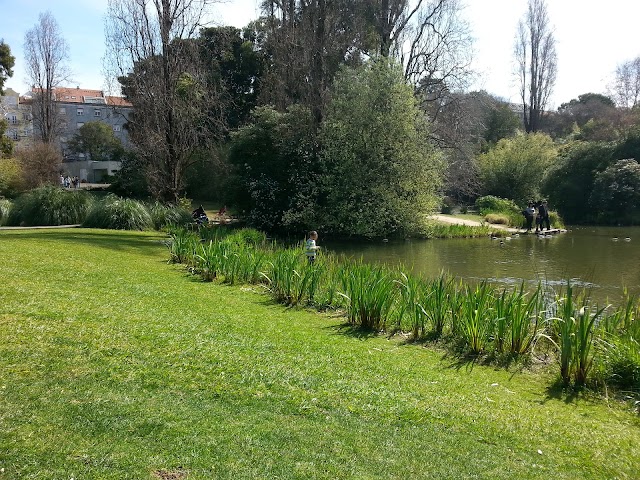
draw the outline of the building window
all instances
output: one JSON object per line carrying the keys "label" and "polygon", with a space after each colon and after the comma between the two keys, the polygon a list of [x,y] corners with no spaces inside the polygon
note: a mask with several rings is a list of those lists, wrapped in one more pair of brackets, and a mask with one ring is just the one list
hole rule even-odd
{"label": "building window", "polygon": [[14,130],[10,132],[10,138],[17,141],[19,139],[18,132],[15,130]]}
{"label": "building window", "polygon": [[84,115],[84,113],[83,108],[77,108],[77,115],[80,116]]}
{"label": "building window", "polygon": [[78,122],[77,124],[77,128],[81,128],[84,124],[83,122]]}
{"label": "building window", "polygon": [[59,113],[63,115],[66,115],[66,108],[64,107],[60,107]]}
{"label": "building window", "polygon": [[121,129],[120,125],[114,125],[113,128],[114,132],[120,132],[121,130]]}
{"label": "building window", "polygon": [[101,117],[102,112],[101,111],[96,109],[95,111],[94,109],[94,117]]}
{"label": "building window", "polygon": [[9,123],[14,125],[18,123],[17,120],[17,116],[15,115],[9,115],[8,118]]}

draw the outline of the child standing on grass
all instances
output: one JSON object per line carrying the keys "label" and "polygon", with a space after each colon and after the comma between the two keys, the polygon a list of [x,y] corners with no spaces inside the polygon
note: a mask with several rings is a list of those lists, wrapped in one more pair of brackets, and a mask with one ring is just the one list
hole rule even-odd
{"label": "child standing on grass", "polygon": [[307,239],[305,243],[305,254],[310,264],[313,264],[315,260],[317,251],[321,248],[315,244],[318,237],[317,231],[310,231],[308,235]]}

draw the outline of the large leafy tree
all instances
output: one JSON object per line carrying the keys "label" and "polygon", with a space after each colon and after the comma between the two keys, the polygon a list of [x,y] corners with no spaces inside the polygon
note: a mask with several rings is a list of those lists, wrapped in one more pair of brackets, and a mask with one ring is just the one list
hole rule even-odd
{"label": "large leafy tree", "polygon": [[418,228],[423,219],[422,215],[437,205],[443,163],[428,141],[428,126],[418,108],[413,93],[413,88],[405,82],[401,68],[382,58],[355,69],[345,68],[335,80],[332,97],[321,133],[322,157],[324,179],[322,195],[325,200],[322,227],[337,234],[376,237],[410,232]]}
{"label": "large leafy tree", "polygon": [[[2,95],[5,81],[13,75],[13,67],[15,63],[15,57],[11,55],[10,47],[2,40],[0,40],[0,95]],[[0,159],[10,157],[13,151],[13,142],[5,136],[5,134],[8,124],[4,119],[0,117]]]}
{"label": "large leafy tree", "polygon": [[590,198],[590,207],[596,212],[598,223],[629,223],[640,220],[640,164],[634,159],[623,159],[617,161],[595,176],[594,186]]}
{"label": "large leafy tree", "polygon": [[223,123],[229,130],[235,129],[246,122],[252,109],[256,107],[261,88],[261,78],[265,64],[264,55],[258,48],[258,34],[251,26],[241,30],[234,27],[227,27],[207,28],[201,30],[199,40],[202,60],[207,73],[207,90],[218,91],[217,97],[219,101],[214,108],[222,109]]}
{"label": "large leafy tree", "polygon": [[319,166],[316,162],[312,115],[309,109],[301,106],[293,106],[283,113],[268,107],[260,107],[253,113],[253,121],[232,135],[229,158],[234,168],[235,204],[251,225],[269,231],[301,232],[311,227],[316,218],[318,172]]}
{"label": "large leafy tree", "polygon": [[82,153],[89,159],[95,161],[100,161],[117,160],[121,157],[123,150],[121,142],[115,135],[111,126],[103,122],[94,121],[86,123],[79,129],[77,134],[73,137],[69,143],[69,148],[76,153]]}
{"label": "large leafy tree", "polygon": [[4,94],[3,93],[4,84],[8,78],[13,75],[13,69],[15,62],[15,57],[11,54],[10,47],[3,41],[5,40],[0,40],[0,95]]}
{"label": "large leafy tree", "polygon": [[596,216],[589,204],[590,196],[594,186],[596,172],[603,171],[609,165],[614,154],[614,145],[606,143],[581,141],[569,144],[561,149],[557,160],[548,171],[543,182],[542,189],[553,208],[557,209],[566,221],[570,223],[579,223],[587,221],[594,221]]}
{"label": "large leafy tree", "polygon": [[557,155],[557,151],[550,137],[545,134],[526,134],[500,140],[495,147],[479,157],[480,174],[485,194],[514,200],[517,204],[524,205],[527,201],[539,198],[543,178],[547,170],[553,163]]}

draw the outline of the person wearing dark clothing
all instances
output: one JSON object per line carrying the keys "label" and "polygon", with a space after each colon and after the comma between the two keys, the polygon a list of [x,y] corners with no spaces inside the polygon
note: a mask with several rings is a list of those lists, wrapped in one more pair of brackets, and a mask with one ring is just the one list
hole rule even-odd
{"label": "person wearing dark clothing", "polygon": [[546,225],[547,230],[550,230],[550,222],[548,208],[546,200],[542,200],[544,201],[538,203],[538,211],[536,223],[536,232],[544,230],[544,226]]}
{"label": "person wearing dark clothing", "polygon": [[203,224],[207,224],[209,220],[204,209],[202,205],[201,205],[196,209],[192,211],[192,218],[194,219],[195,223],[199,225]]}
{"label": "person wearing dark clothing", "polygon": [[535,210],[533,204],[533,202],[529,202],[527,207],[526,209],[522,211],[522,213],[525,219],[526,225],[526,231],[529,232],[531,231],[535,214]]}

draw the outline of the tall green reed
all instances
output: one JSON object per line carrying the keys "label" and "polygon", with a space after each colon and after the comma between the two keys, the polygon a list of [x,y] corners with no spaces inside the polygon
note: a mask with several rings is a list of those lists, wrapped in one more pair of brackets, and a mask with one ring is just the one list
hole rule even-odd
{"label": "tall green reed", "polygon": [[456,295],[454,281],[453,277],[441,272],[438,278],[434,279],[427,287],[428,296],[425,299],[425,308],[427,316],[431,325],[432,332],[436,338],[442,336],[448,319],[452,313],[455,302]]}
{"label": "tall green reed", "polygon": [[492,289],[486,282],[482,282],[475,287],[467,286],[465,290],[465,294],[462,300],[459,324],[459,334],[466,344],[472,354],[477,354],[482,353],[485,349],[490,336],[493,330],[493,320]]}
{"label": "tall green reed", "polygon": [[425,325],[428,314],[424,306],[431,294],[427,292],[424,281],[412,275],[408,275],[401,271],[400,278],[397,282],[400,288],[400,293],[397,328],[402,329],[402,319],[407,317],[413,338],[417,339],[425,335]]}
{"label": "tall green reed", "polygon": [[572,376],[577,387],[585,385],[589,371],[593,363],[591,352],[594,339],[594,326],[605,309],[591,306],[589,302],[589,296],[583,291],[575,295],[572,285],[568,281],[566,294],[558,296],[556,314],[552,319],[553,335],[551,339],[559,351],[560,373],[564,386],[570,386]]}
{"label": "tall green reed", "polygon": [[390,312],[397,294],[397,287],[394,277],[388,269],[382,266],[373,266],[360,261],[349,264],[342,270],[341,277],[342,290],[340,294],[346,301],[346,308],[349,321],[354,324],[366,329],[381,330],[386,327]]}
{"label": "tall green reed", "polygon": [[540,285],[532,292],[526,292],[524,282],[519,287],[509,292],[505,289],[495,301],[495,350],[499,353],[505,353],[507,348],[512,355],[521,355],[530,351],[531,347],[537,336],[539,328],[538,327],[543,315],[543,305]]}
{"label": "tall green reed", "polygon": [[194,259],[197,251],[200,245],[200,239],[197,233],[192,232],[184,228],[174,228],[170,234],[170,238],[165,243],[169,250],[170,256],[169,263],[178,263],[190,265],[194,265]]}

